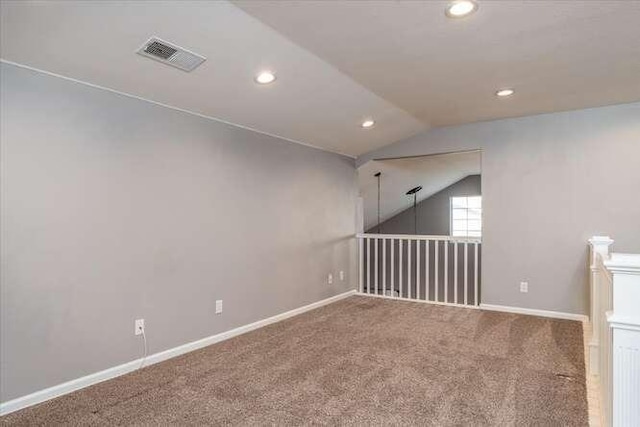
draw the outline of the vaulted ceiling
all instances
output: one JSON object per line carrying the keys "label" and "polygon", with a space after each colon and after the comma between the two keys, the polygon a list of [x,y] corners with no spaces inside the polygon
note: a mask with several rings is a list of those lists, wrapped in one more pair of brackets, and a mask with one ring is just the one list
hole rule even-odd
{"label": "vaulted ceiling", "polygon": [[[49,1],[2,1],[1,6],[0,52],[2,59],[159,102],[327,150],[356,156],[436,126],[637,101],[640,95],[640,2],[623,0],[519,1],[478,0],[479,11],[462,19],[448,19],[443,12],[448,1],[365,1],[187,1]],[[153,35],[208,57],[206,63],[189,74],[133,53]],[[263,87],[254,83],[255,74],[266,68],[276,72],[277,81]],[[494,96],[496,89],[513,86],[516,94],[503,100]],[[375,127],[364,130],[358,125],[366,118],[374,118]]]}
{"label": "vaulted ceiling", "polygon": [[[478,1],[479,9],[474,14],[459,20],[445,18],[444,11],[447,1],[288,1],[268,2],[240,0],[236,4],[351,77],[375,93],[432,127],[635,101],[640,98],[640,1],[590,0],[523,1],[515,0]],[[496,99],[495,92],[502,87],[515,88],[516,95],[508,99]]]}

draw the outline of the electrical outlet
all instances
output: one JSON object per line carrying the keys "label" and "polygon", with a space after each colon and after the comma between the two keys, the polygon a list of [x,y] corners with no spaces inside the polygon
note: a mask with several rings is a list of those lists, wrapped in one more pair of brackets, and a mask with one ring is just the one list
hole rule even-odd
{"label": "electrical outlet", "polygon": [[341,270],[339,273],[340,281],[344,281],[345,277],[344,271]]}
{"label": "electrical outlet", "polygon": [[332,284],[333,282],[333,275],[330,273],[328,276],[328,284]]}
{"label": "electrical outlet", "polygon": [[527,293],[528,291],[528,282],[520,282],[520,292],[523,293]]}
{"label": "electrical outlet", "polygon": [[144,323],[144,319],[136,319],[135,322],[135,332],[134,330],[135,335],[141,335],[144,331],[145,327]]}
{"label": "electrical outlet", "polygon": [[223,311],[223,300],[216,300],[215,309],[215,314],[221,314]]}

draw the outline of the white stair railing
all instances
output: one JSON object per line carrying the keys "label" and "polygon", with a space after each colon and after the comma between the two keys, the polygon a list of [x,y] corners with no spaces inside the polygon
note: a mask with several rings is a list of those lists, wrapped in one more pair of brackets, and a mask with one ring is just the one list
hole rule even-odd
{"label": "white stair railing", "polygon": [[480,270],[481,240],[477,238],[462,238],[446,236],[369,234],[358,234],[359,260],[359,290],[362,294],[450,305],[459,305],[477,307],[480,301]]}
{"label": "white stair railing", "polygon": [[591,299],[590,318],[592,335],[589,344],[589,373],[598,377],[600,406],[602,414],[602,419],[605,426],[640,426],[640,254],[630,254],[610,253],[609,248],[613,241],[608,236],[595,236],[589,240],[591,249],[590,272],[590,285]]}

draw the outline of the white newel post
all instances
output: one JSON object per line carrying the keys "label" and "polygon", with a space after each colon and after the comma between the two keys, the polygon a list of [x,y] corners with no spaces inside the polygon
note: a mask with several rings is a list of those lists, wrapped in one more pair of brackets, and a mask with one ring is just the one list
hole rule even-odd
{"label": "white newel post", "polygon": [[599,296],[601,291],[602,284],[598,283],[600,275],[599,266],[597,259],[598,253],[605,260],[609,258],[609,248],[614,242],[609,236],[595,236],[589,239],[590,249],[590,288],[591,308],[590,312],[591,334],[589,345],[589,372],[593,375],[598,375],[600,363],[599,360],[599,337],[600,313],[601,309]]}
{"label": "white newel post", "polygon": [[607,319],[611,328],[613,341],[612,346],[612,412],[611,421],[613,426],[640,426],[640,254],[625,254],[613,253],[609,259],[604,262],[605,266],[613,274],[613,310],[607,314]]}

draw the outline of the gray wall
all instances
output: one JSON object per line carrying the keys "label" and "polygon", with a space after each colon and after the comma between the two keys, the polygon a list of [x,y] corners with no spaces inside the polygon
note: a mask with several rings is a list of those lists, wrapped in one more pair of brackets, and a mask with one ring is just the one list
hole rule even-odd
{"label": "gray wall", "polygon": [[[482,302],[575,313],[587,313],[589,300],[587,280],[587,239],[592,235],[607,234],[616,240],[614,251],[640,253],[640,106],[640,102],[623,105],[478,123],[435,129],[367,154],[357,159],[358,166],[372,159],[422,155],[480,148],[482,152],[483,230]],[[519,293],[520,280],[529,280],[529,293]]]}
{"label": "gray wall", "polygon": [[[356,176],[353,160],[65,80],[2,64],[1,147],[1,372],[1,401],[7,400],[138,358],[142,352],[142,340],[134,335],[134,318],[145,318],[150,354],[171,348],[353,289],[356,283],[354,251]],[[224,299],[224,314],[214,315],[215,299]],[[331,271],[336,278],[332,286],[325,280]],[[346,281],[339,282],[338,271],[346,270]]]}
{"label": "gray wall", "polygon": [[[380,234],[411,234],[434,235],[450,235],[450,198],[456,196],[474,196],[481,195],[481,175],[470,175],[449,186],[418,203],[416,207],[415,220],[413,207],[408,208],[380,224]],[[374,227],[366,232],[370,233],[378,233],[378,227]],[[417,233],[414,233],[414,224],[417,224]]]}

